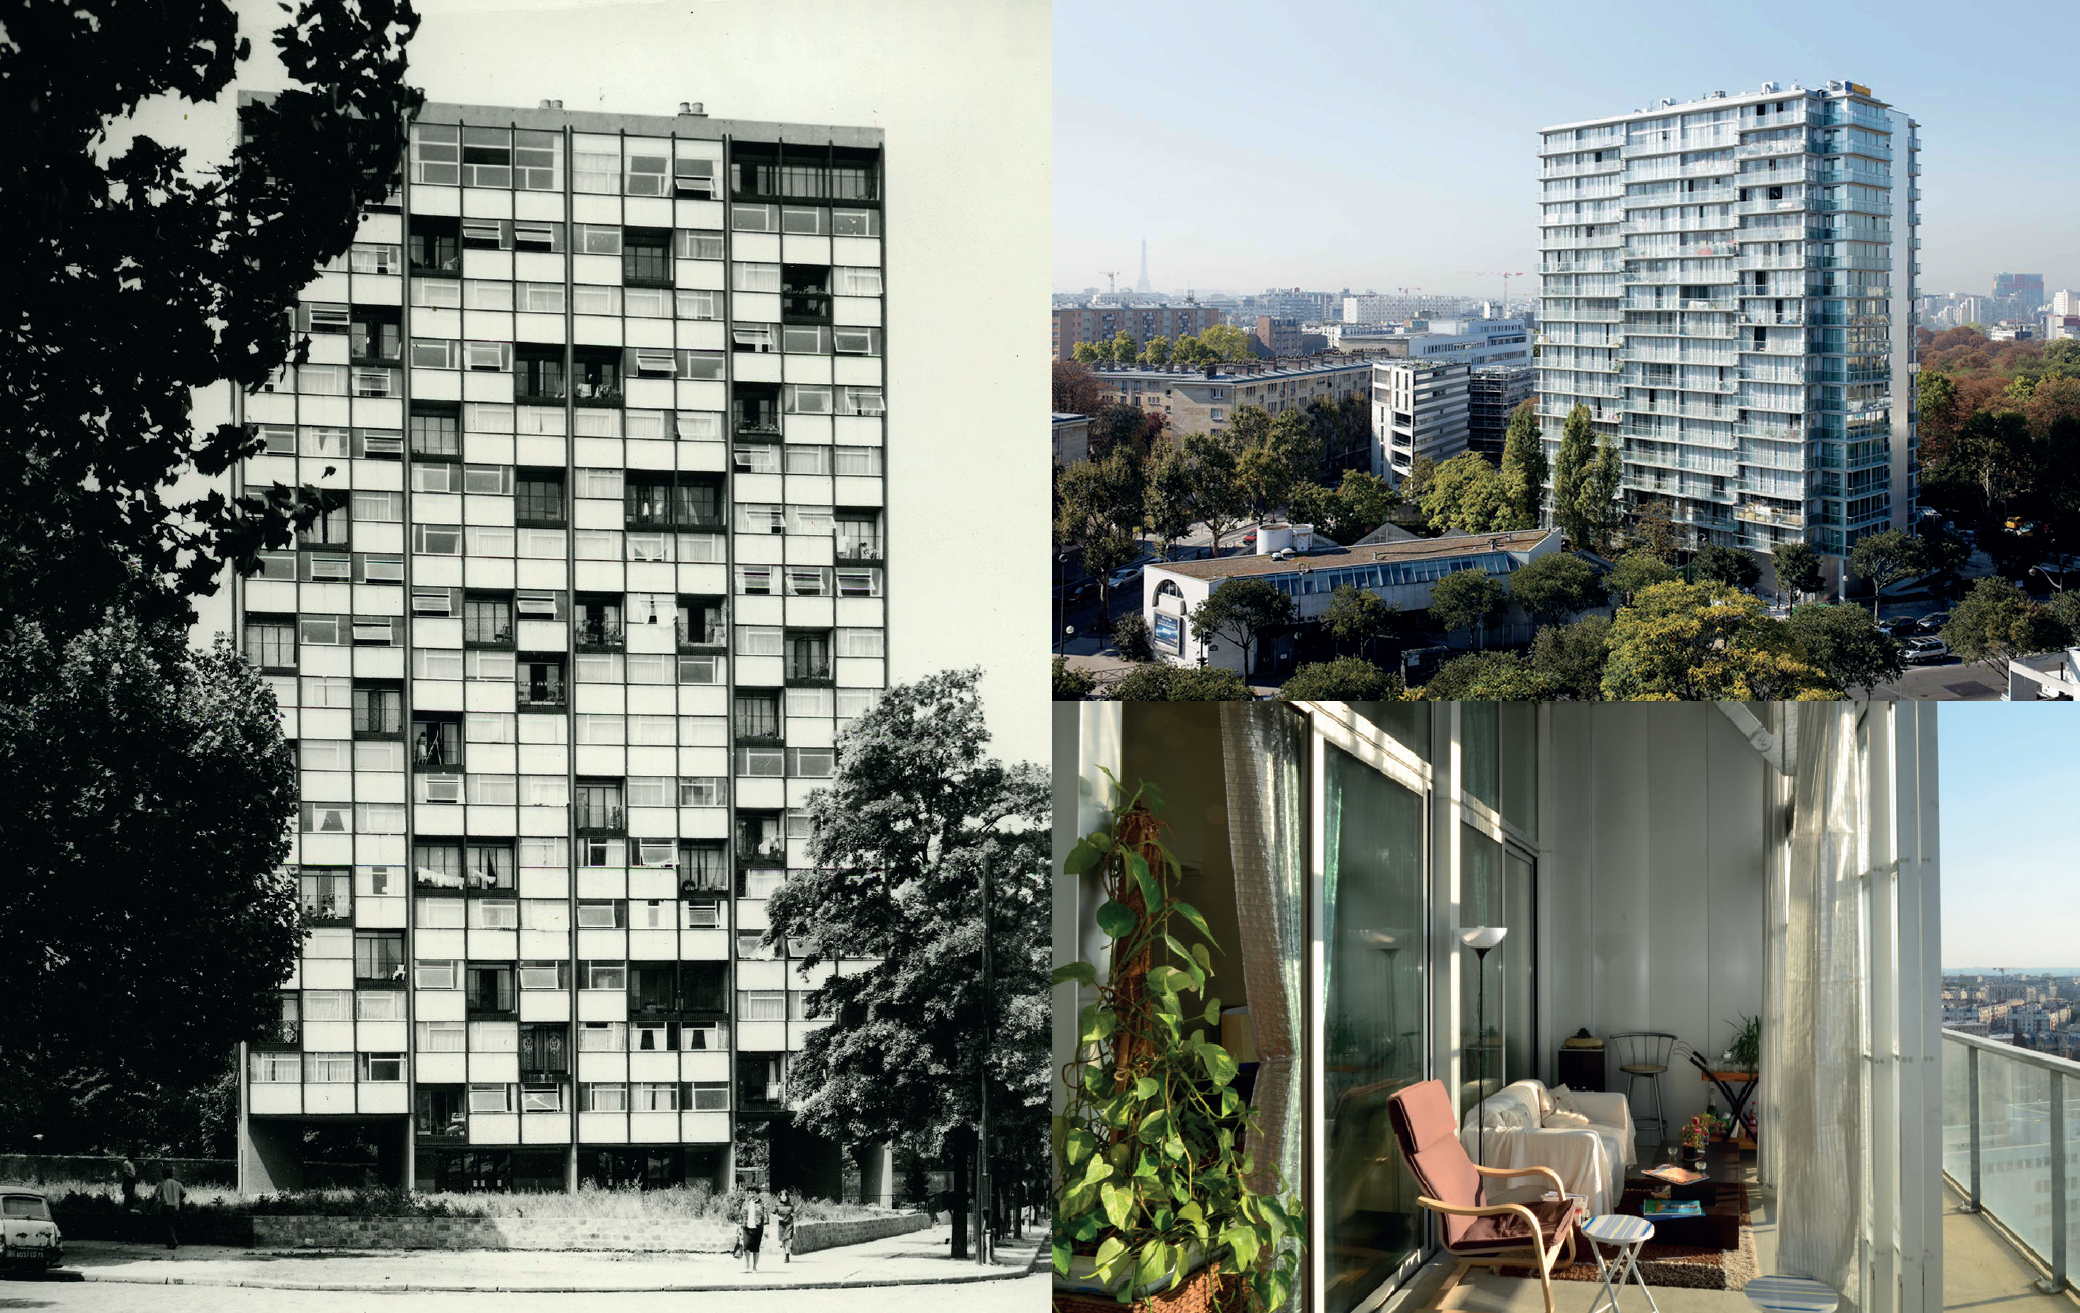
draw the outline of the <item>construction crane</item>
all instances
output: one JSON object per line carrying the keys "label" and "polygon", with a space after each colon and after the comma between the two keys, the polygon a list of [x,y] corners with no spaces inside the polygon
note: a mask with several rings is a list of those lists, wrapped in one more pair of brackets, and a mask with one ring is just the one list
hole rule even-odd
{"label": "construction crane", "polygon": [[1116,277],[1120,271],[1098,271],[1108,278],[1108,294],[1116,294]]}
{"label": "construction crane", "polygon": [[1483,277],[1492,276],[1498,276],[1502,279],[1503,295],[1501,306],[1502,313],[1506,315],[1508,308],[1508,300],[1507,291],[1509,278],[1525,276],[1522,271],[1505,272],[1501,271],[1459,271],[1464,274]]}

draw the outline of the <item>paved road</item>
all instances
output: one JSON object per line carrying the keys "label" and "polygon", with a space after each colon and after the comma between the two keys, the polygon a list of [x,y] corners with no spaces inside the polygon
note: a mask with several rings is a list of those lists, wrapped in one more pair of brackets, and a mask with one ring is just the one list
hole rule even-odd
{"label": "paved road", "polygon": [[83,1313],[427,1313],[684,1313],[705,1303],[744,1313],[851,1313],[900,1308],[903,1313],[1030,1313],[1045,1306],[1051,1278],[1044,1272],[1014,1280],[975,1284],[870,1289],[739,1291],[707,1295],[682,1293],[512,1294],[317,1292],[243,1288],[9,1281],[0,1284],[0,1310],[77,1310]]}
{"label": "paved road", "polygon": [[1947,663],[1908,667],[1903,679],[1878,686],[1869,696],[1874,700],[1953,700],[1998,701],[2005,691],[2005,683],[1981,663],[1965,664],[1952,657]]}

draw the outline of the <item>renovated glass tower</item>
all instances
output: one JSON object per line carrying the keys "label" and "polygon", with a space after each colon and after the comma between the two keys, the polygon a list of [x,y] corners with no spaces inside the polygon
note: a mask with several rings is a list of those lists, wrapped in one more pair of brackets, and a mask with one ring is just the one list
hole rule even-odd
{"label": "renovated glass tower", "polygon": [[793,1135],[782,1108],[786,1058],[819,1023],[804,1002],[832,964],[804,977],[785,952],[761,948],[768,896],[805,857],[806,798],[833,774],[835,738],[885,684],[882,176],[879,131],[715,120],[566,112],[555,102],[534,110],[429,103],[416,119],[397,192],[363,219],[353,249],[309,284],[297,311],[310,356],[242,406],[267,448],[239,472],[251,484],[312,482],[333,492],[333,509],[236,592],[242,648],[272,682],[299,759],[302,805],[291,857],[312,931],[273,1037],[245,1055],[240,1176],[249,1190],[297,1184],[302,1130],[353,1124],[377,1144],[382,1176],[424,1188],[569,1187],[582,1179],[790,1184],[832,1194],[839,1149]]}
{"label": "renovated glass tower", "polygon": [[1831,588],[1841,583],[1842,558],[1862,535],[1910,523],[1916,498],[1913,305],[1918,244],[1918,136],[1915,122],[1856,83],[1834,82],[1816,91],[1767,83],[1758,92],[1707,97],[1541,130],[1542,284],[1539,408],[1549,459],[1556,457],[1565,417],[1578,402],[1622,448],[1626,520],[1659,501],[1692,544],[1719,543],[1765,553],[1779,542],[1803,538],[1824,555]]}

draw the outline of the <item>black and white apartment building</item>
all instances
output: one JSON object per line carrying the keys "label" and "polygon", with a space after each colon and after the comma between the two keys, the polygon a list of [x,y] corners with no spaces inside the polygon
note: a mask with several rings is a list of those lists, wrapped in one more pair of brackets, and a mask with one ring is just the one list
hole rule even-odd
{"label": "black and white apartment building", "polygon": [[279,1031],[244,1055],[240,1185],[257,1191],[299,1184],[302,1130],[357,1121],[383,1149],[382,1172],[421,1188],[569,1188],[583,1179],[805,1186],[834,1195],[840,1150],[789,1130],[783,1095],[788,1056],[820,1022],[806,1002],[831,965],[806,973],[762,945],[768,896],[805,857],[807,797],[833,774],[836,736],[885,686],[882,160],[879,130],[713,120],[691,105],[665,118],[567,111],[549,101],[538,110],[428,103],[415,121],[398,191],[362,219],[354,247],[311,282],[296,311],[310,356],[241,404],[267,448],[238,477],[336,489],[337,506],[236,590],[242,649],[273,684],[301,769],[301,808],[291,858],[314,929],[282,998]]}

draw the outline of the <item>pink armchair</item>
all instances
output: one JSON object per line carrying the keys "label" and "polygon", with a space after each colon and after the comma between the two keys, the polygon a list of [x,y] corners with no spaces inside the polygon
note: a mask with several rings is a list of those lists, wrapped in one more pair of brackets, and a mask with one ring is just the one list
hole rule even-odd
{"label": "pink armchair", "polygon": [[[1389,1101],[1390,1120],[1401,1150],[1420,1189],[1418,1204],[1440,1215],[1445,1249],[1459,1260],[1457,1268],[1440,1293],[1439,1300],[1459,1283],[1471,1266],[1533,1266],[1539,1270],[1547,1313],[1554,1313],[1551,1273],[1564,1250],[1566,1264],[1573,1264],[1576,1212],[1556,1172],[1546,1167],[1485,1168],[1475,1165],[1463,1147],[1448,1093],[1441,1081],[1429,1080],[1394,1094]],[[1549,1179],[1560,1200],[1485,1205],[1483,1177],[1509,1177],[1541,1174]]]}

